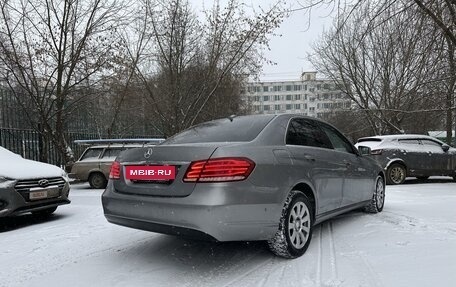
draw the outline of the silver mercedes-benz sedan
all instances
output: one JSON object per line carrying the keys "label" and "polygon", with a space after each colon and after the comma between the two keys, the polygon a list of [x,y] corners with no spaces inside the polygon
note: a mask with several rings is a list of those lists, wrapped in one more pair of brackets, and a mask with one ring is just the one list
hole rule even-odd
{"label": "silver mercedes-benz sedan", "polygon": [[110,178],[102,199],[105,216],[110,223],[161,233],[223,241],[237,241],[266,240],[271,250],[277,255],[288,258],[294,258],[302,255],[310,244],[313,226],[327,219],[351,210],[361,208],[368,212],[376,213],[383,209],[385,194],[384,174],[381,167],[373,160],[360,154],[354,146],[334,127],[317,119],[296,115],[262,115],[231,117],[204,123],[188,129],[170,138],[158,146],[128,150],[121,153],[111,167]]}

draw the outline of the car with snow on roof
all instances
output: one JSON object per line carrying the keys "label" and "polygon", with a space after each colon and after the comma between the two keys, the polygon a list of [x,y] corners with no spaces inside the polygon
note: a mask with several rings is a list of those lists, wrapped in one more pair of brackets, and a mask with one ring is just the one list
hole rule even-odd
{"label": "car with snow on roof", "polygon": [[0,217],[12,216],[31,212],[33,215],[50,215],[56,210],[58,206],[71,203],[68,197],[70,189],[69,183],[69,179],[65,171],[58,167],[53,165],[26,159],[0,146]]}
{"label": "car with snow on roof", "polygon": [[435,138],[426,135],[404,134],[394,135],[376,136],[360,138],[355,145],[358,149],[368,148],[369,156],[378,162],[384,168],[386,176],[386,180],[388,184],[400,184],[404,182],[407,177],[415,177],[419,179],[424,180],[431,176],[451,176],[456,182],[456,149]]}

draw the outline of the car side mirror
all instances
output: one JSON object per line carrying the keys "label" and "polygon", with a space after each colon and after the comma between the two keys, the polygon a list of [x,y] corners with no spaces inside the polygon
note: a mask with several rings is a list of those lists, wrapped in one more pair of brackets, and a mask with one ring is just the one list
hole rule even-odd
{"label": "car side mirror", "polygon": [[450,146],[446,144],[443,144],[442,146],[442,150],[445,152],[447,152],[449,150]]}
{"label": "car side mirror", "polygon": [[360,154],[360,155],[365,156],[372,154],[371,153],[371,148],[366,146],[358,146],[358,150]]}

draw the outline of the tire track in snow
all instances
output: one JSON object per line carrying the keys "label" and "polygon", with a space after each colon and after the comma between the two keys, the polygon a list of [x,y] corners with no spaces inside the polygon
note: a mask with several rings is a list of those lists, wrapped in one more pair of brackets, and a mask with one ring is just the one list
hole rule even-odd
{"label": "tire track in snow", "polygon": [[333,229],[333,222],[330,221],[327,225],[328,227],[329,236],[330,254],[331,275],[332,279],[336,279],[338,276],[337,268],[336,255],[334,240]]}
{"label": "tire track in snow", "polygon": [[319,263],[319,267],[317,279],[316,284],[318,286],[339,286],[342,282],[338,279],[337,270],[337,260],[334,240],[333,229],[333,221],[327,221],[320,225],[319,252]]}
{"label": "tire track in snow", "polygon": [[316,270],[316,286],[320,287],[321,286],[322,276],[322,259],[323,253],[322,249],[323,233],[323,225],[322,223],[319,227],[318,247],[317,263]]}
{"label": "tire track in snow", "polygon": [[239,286],[239,284],[234,284],[237,283],[247,277],[254,272],[269,264],[270,264],[273,259],[273,257],[270,258],[250,269],[231,280],[229,282],[219,286],[225,287],[232,286]]}

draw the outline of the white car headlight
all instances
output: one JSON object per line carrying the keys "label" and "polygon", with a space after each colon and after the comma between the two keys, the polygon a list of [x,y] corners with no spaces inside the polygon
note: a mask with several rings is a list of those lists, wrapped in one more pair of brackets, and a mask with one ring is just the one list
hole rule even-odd
{"label": "white car headlight", "polygon": [[69,178],[68,174],[63,170],[62,169],[62,174],[61,175],[65,180],[65,181],[69,182],[70,179]]}
{"label": "white car headlight", "polygon": [[4,182],[5,183],[6,183],[11,181],[12,180],[5,177],[1,176],[0,177],[0,188]]}

